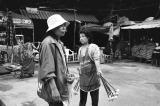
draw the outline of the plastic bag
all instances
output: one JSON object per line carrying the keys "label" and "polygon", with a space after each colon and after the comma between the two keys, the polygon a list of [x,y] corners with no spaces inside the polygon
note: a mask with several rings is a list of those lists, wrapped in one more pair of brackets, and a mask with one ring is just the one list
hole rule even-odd
{"label": "plastic bag", "polygon": [[47,102],[49,102],[54,101],[52,97],[52,93],[50,85],[51,86],[52,86],[50,82],[52,81],[45,81],[47,82],[41,81],[38,82],[38,87],[37,94],[39,97],[43,99]]}
{"label": "plastic bag", "polygon": [[79,78],[77,79],[76,80],[76,81],[74,85],[73,84],[73,88],[72,91],[74,95],[78,95],[79,93],[80,87],[79,82],[80,82]]}

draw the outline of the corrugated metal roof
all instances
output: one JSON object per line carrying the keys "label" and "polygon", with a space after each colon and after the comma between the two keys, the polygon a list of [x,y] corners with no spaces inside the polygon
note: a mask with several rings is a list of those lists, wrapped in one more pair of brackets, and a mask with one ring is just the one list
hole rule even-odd
{"label": "corrugated metal roof", "polygon": [[92,15],[80,14],[76,14],[76,16],[72,13],[61,12],[57,12],[45,11],[40,10],[36,13],[32,14],[34,13],[29,13],[25,10],[23,10],[21,9],[20,11],[22,15],[24,15],[28,17],[28,18],[35,19],[46,19],[50,16],[54,14],[61,14],[63,18],[64,17],[66,20],[70,21],[74,21],[76,17],[76,21],[77,20],[85,22],[91,22],[98,23],[99,22],[97,18],[96,17]]}
{"label": "corrugated metal roof", "polygon": [[145,29],[156,28],[160,28],[160,20],[152,20],[154,21],[144,22],[133,25],[125,27],[121,27],[121,29]]}
{"label": "corrugated metal roof", "polygon": [[[30,20],[31,19],[23,15],[15,13],[15,12],[10,11],[11,15],[12,18],[25,19],[26,19]],[[7,12],[1,11],[0,12],[0,16],[7,16]]]}
{"label": "corrugated metal roof", "polygon": [[[11,11],[10,14],[11,12],[11,16],[13,20],[13,22],[16,28],[18,27],[21,28],[29,28],[33,29],[33,25],[34,27],[32,20],[29,18],[23,15],[19,14],[16,13]],[[0,15],[1,16],[7,16],[7,12],[2,12],[1,10]],[[0,26],[4,26],[8,24],[5,22],[0,22]]]}

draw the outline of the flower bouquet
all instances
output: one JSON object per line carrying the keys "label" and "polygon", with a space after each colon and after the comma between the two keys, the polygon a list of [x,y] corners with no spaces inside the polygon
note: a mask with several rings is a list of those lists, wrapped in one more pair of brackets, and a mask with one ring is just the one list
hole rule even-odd
{"label": "flower bouquet", "polygon": [[113,101],[113,100],[118,98],[119,90],[120,89],[115,89],[102,75],[100,75],[100,79],[101,79],[105,89],[107,93],[107,95],[109,99],[109,101]]}

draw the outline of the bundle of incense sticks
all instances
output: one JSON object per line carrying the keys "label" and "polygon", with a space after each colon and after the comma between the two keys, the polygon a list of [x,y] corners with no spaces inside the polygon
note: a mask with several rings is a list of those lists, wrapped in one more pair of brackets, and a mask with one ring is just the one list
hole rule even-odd
{"label": "bundle of incense sticks", "polygon": [[119,89],[115,89],[102,75],[100,75],[100,79],[101,79],[105,89],[107,93],[107,95],[109,99],[109,101],[113,101],[114,99],[118,98],[119,93]]}

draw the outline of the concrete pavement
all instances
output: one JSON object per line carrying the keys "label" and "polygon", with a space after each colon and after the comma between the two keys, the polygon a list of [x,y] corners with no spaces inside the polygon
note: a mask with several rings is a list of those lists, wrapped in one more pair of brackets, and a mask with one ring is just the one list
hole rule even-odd
{"label": "concrete pavement", "polygon": [[[160,68],[158,67],[151,66],[150,64],[125,61],[120,61],[122,62],[115,62],[112,64],[101,64],[102,70],[104,76],[115,88],[120,89],[120,93],[118,99],[112,102],[109,102],[108,99],[107,95],[104,89],[103,84],[100,88],[100,95],[99,106],[160,106]],[[22,79],[18,79],[14,78],[12,74],[5,75],[1,75],[0,78],[0,100],[2,100],[6,106],[48,106],[48,104],[37,96],[36,92],[37,88],[37,76],[38,68],[37,66],[34,77]],[[79,95],[72,95],[71,99],[70,106],[78,106],[79,99]],[[76,64],[69,65],[69,70],[73,73],[77,74],[77,73],[76,69],[78,65]],[[86,106],[91,106],[91,99],[89,94],[87,104]]]}

